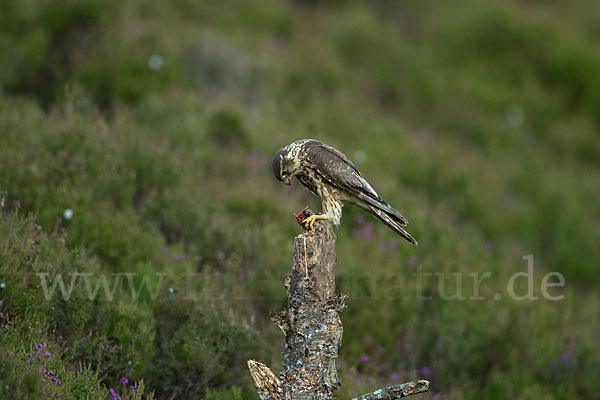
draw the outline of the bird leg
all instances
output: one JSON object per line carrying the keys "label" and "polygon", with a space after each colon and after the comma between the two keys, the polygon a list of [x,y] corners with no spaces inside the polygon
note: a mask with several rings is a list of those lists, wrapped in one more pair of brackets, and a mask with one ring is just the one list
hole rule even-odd
{"label": "bird leg", "polygon": [[315,214],[305,218],[302,222],[306,230],[311,230],[314,228],[314,224],[316,220],[328,219],[326,215],[319,214]]}

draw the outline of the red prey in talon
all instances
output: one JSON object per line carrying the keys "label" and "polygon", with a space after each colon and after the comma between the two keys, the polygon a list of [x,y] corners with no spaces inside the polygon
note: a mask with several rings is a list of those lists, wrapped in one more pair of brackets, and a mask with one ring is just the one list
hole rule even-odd
{"label": "red prey in talon", "polygon": [[313,212],[307,206],[302,212],[298,214],[294,214],[296,219],[298,223],[306,229],[309,229],[307,228],[309,227],[305,226],[304,221],[308,218],[313,215]]}
{"label": "red prey in talon", "polygon": [[299,214],[295,214],[296,219],[299,224],[303,226],[305,230],[313,230],[315,221],[328,218],[325,215],[315,214],[307,207]]}

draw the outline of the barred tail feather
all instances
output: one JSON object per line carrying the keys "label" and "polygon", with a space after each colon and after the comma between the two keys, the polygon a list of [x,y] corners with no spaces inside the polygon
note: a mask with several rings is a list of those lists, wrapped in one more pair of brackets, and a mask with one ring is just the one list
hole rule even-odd
{"label": "barred tail feather", "polygon": [[399,224],[405,226],[408,224],[408,220],[404,217],[396,210],[390,206],[386,203],[386,204],[389,209],[388,212],[387,210],[389,216],[393,219]]}
{"label": "barred tail feather", "polygon": [[390,215],[385,211],[381,209],[368,204],[368,206],[375,216],[386,225],[405,239],[415,245],[418,245],[418,243],[407,231],[403,229],[400,225],[395,219],[395,215]]}
{"label": "barred tail feather", "polygon": [[374,207],[381,210],[386,213],[388,217],[392,219],[398,224],[404,226],[408,224],[408,220],[405,218],[396,210],[384,201],[381,197],[375,198],[371,196],[367,193],[359,193],[358,196],[359,198],[368,204],[371,209]]}

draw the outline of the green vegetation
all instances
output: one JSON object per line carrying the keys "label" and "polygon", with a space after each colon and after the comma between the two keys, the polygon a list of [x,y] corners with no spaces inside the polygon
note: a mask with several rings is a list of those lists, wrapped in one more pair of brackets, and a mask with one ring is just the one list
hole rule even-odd
{"label": "green vegetation", "polygon": [[[344,151],[385,199],[406,215],[419,248],[397,240],[391,231],[348,206],[338,233],[338,286],[349,295],[340,363],[341,388],[336,395],[342,399],[418,377],[432,380],[431,399],[590,399],[600,394],[600,308],[598,260],[600,256],[600,38],[595,2],[456,1],[452,2],[360,1],[176,1],[23,0],[4,4],[0,19],[0,324],[0,398],[113,398],[111,387],[123,398],[257,399],[246,365],[249,357],[280,366],[283,338],[267,315],[286,306],[282,282],[291,267],[292,237],[300,231],[291,214],[309,204],[318,211],[319,202],[298,184],[288,188],[273,179],[270,163],[276,149],[304,136],[319,139]],[[528,271],[523,255],[534,254],[534,294],[540,299],[517,301],[508,297],[507,284],[514,273]],[[544,275],[555,270],[564,275],[565,287],[548,289],[559,301],[544,300],[541,284]],[[60,275],[71,294],[44,293]],[[469,273],[490,274],[476,293]],[[458,291],[465,297],[480,295],[486,300],[443,300]],[[526,294],[526,279],[517,279],[516,293]],[[445,274],[418,280],[414,272]],[[63,385],[46,379],[51,367]],[[430,300],[417,299],[421,283]],[[453,273],[463,277],[460,288]]]}

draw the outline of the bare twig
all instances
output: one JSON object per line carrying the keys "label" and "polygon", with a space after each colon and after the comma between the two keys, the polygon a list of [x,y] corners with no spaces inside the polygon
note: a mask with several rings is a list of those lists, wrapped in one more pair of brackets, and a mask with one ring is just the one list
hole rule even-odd
{"label": "bare twig", "polygon": [[430,382],[426,380],[419,380],[416,382],[411,382],[384,388],[355,398],[352,400],[394,400],[428,391]]}

